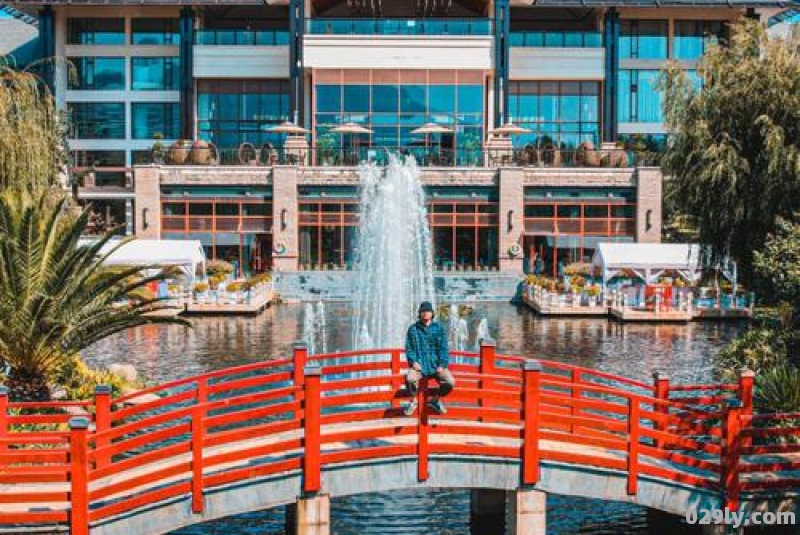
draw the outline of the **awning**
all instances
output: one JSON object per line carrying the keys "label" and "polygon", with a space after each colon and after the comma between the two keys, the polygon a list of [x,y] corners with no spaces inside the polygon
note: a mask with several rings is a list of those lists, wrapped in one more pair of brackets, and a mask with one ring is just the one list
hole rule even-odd
{"label": "awning", "polygon": [[194,276],[198,266],[202,266],[202,272],[205,272],[206,256],[200,241],[192,240],[165,240],[133,239],[120,246],[120,240],[112,240],[101,249],[100,254],[104,255],[118,246],[104,261],[104,265],[113,266],[137,266],[142,265],[163,267],[172,266],[179,266],[190,276]]}
{"label": "awning", "polygon": [[601,270],[604,283],[624,270],[633,271],[647,283],[653,283],[666,271],[675,271],[690,283],[697,281],[702,273],[702,267],[700,261],[700,246],[696,244],[632,243],[612,243],[605,242],[598,243],[592,261],[593,266]]}

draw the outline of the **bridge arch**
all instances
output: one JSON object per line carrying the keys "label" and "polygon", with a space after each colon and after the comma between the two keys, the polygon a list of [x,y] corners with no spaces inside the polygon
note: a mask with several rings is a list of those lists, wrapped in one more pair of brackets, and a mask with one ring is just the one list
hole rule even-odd
{"label": "bridge arch", "polygon": [[[0,531],[19,532],[20,525],[68,525],[73,535],[155,534],[222,517],[294,503],[299,495],[301,508],[321,497],[416,488],[492,489],[520,493],[551,493],[627,502],[681,515],[691,508],[754,510],[795,510],[800,482],[800,446],[774,442],[797,430],[779,428],[800,415],[751,415],[752,374],[744,374],[737,385],[672,385],[661,375],[653,385],[560,363],[497,355],[489,342],[477,353],[457,353],[453,367],[460,380],[446,415],[432,415],[424,402],[431,391],[423,384],[419,415],[403,416],[402,350],[391,349],[309,356],[304,346],[298,344],[291,358],[252,364],[175,381],[112,400],[108,391],[100,388],[93,403],[38,405],[48,413],[14,415],[20,409],[35,413],[36,405],[9,404],[0,391],[0,414],[5,413],[0,463],[0,493]],[[70,420],[71,431],[19,432],[8,426],[28,422],[62,424]],[[34,450],[9,444],[48,445],[48,450]]]}

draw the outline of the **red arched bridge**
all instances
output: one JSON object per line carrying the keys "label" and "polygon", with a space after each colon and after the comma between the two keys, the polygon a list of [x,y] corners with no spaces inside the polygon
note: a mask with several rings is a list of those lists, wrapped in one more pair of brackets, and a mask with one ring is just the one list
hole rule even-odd
{"label": "red arched bridge", "polygon": [[512,533],[544,533],[544,492],[626,501],[680,515],[693,508],[794,512],[800,499],[800,414],[752,414],[753,373],[745,371],[737,384],[677,385],[658,375],[652,384],[561,363],[498,355],[490,342],[477,353],[456,353],[452,367],[458,382],[445,415],[430,414],[424,399],[432,392],[423,384],[419,413],[409,418],[402,414],[404,358],[400,348],[308,356],[304,345],[298,343],[291,358],[261,362],[182,379],[114,399],[107,388],[99,388],[92,402],[14,403],[0,393],[0,531],[18,533],[41,527],[68,529],[73,535],[156,534],[215,518],[287,504],[296,504],[298,533],[328,534],[328,497],[405,488],[444,487],[508,491]]}

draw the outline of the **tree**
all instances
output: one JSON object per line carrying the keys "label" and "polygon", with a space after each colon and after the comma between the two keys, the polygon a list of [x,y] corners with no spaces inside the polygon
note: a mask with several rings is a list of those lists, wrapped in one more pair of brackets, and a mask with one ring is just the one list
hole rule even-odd
{"label": "tree", "polygon": [[754,253],[754,266],[769,300],[773,302],[787,302],[795,309],[800,309],[800,224],[782,218],[777,221],[775,232],[768,235],[763,249]]}
{"label": "tree", "polygon": [[744,21],[731,27],[731,38],[727,46],[712,46],[698,63],[698,71],[703,80],[703,90],[695,90],[677,64],[671,64],[660,83],[664,94],[665,122],[671,134],[662,163],[667,173],[671,174],[677,203],[697,223],[701,242],[710,246],[717,258],[728,254],[739,261],[742,279],[752,281],[753,269],[752,264],[753,252],[763,244],[767,234],[774,231],[778,216],[790,217],[800,198],[800,60],[797,41],[769,40],[764,29],[753,21]]}
{"label": "tree", "polygon": [[156,299],[135,297],[149,282],[164,279],[164,274],[142,278],[142,266],[121,269],[104,267],[101,252],[114,234],[110,233],[91,245],[79,246],[79,239],[86,229],[90,214],[87,209],[76,215],[69,207],[69,200],[64,197],[54,200],[52,191],[44,190],[34,194],[19,192],[0,196],[0,317],[3,323],[0,333],[0,359],[8,369],[7,385],[13,399],[48,399],[49,381],[65,362],[76,357],[79,351],[108,336],[129,328],[148,323],[185,322],[170,318],[145,316],[164,306]]}
{"label": "tree", "polygon": [[62,130],[51,92],[38,76],[32,72],[18,71],[4,64],[0,57],[0,142],[0,192],[9,188],[27,189],[53,186],[64,161]]}

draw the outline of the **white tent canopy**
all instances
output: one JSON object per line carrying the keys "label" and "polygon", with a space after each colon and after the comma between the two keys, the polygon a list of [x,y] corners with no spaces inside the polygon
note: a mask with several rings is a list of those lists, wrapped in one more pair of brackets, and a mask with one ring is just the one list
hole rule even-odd
{"label": "white tent canopy", "polygon": [[[122,245],[103,261],[105,265],[123,265],[134,266],[139,265],[162,266],[180,266],[189,276],[194,277],[198,266],[201,266],[204,274],[206,258],[201,242],[196,240],[168,240],[134,239]],[[106,254],[119,244],[119,240],[112,240],[99,251],[102,255]]]}
{"label": "white tent canopy", "polygon": [[604,285],[612,278],[624,270],[631,270],[648,284],[654,283],[666,271],[670,270],[675,271],[690,283],[697,281],[703,272],[700,260],[700,246],[696,244],[636,243],[598,243],[592,261],[593,267],[601,269]]}

